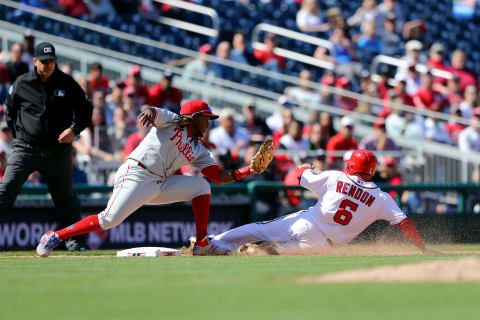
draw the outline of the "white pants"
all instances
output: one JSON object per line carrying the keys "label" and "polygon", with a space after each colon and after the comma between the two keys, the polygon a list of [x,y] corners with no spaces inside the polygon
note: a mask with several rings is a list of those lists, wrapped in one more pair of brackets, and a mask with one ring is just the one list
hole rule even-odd
{"label": "white pants", "polygon": [[109,200],[106,208],[98,216],[100,225],[104,230],[112,228],[118,225],[130,215],[144,204],[164,204],[191,200],[199,196],[211,193],[210,185],[204,178],[178,175],[170,176],[163,180],[159,177],[140,167],[136,161],[129,159],[117,170],[115,177],[115,183],[112,196]]}
{"label": "white pants", "polygon": [[300,249],[319,248],[319,249],[332,247],[329,241],[319,229],[315,225],[313,216],[307,211],[301,211],[299,212],[283,216],[273,220],[248,224],[232,229],[214,237],[213,242],[219,246],[233,251],[242,245],[248,243],[252,243],[260,241],[273,241],[286,247],[294,247]]}

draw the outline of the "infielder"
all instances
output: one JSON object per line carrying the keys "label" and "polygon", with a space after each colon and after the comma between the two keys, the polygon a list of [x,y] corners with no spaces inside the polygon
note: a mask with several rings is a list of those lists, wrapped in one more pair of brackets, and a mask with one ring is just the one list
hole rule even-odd
{"label": "infielder", "polygon": [[273,144],[271,140],[265,142],[250,165],[233,171],[226,171],[220,168],[200,139],[209,128],[209,120],[219,118],[211,110],[206,102],[199,100],[193,100],[181,105],[180,116],[167,110],[153,107],[148,108],[139,115],[139,121],[145,126],[153,125],[152,129],[117,171],[112,195],[105,210],[97,215],[92,215],[62,230],[50,231],[43,235],[37,248],[37,254],[45,258],[62,240],[81,234],[114,228],[144,204],[164,204],[191,200],[195,219],[197,240],[193,250],[193,255],[207,255],[224,254],[224,251],[217,252],[218,248],[207,239],[207,229],[210,206],[210,185],[204,178],[190,176],[174,175],[177,170],[189,164],[194,166],[216,184],[231,183],[253,174],[262,173],[273,158]]}
{"label": "infielder", "polygon": [[298,177],[301,185],[318,195],[319,199],[315,205],[306,210],[291,214],[269,221],[248,224],[228,231],[212,238],[211,242],[227,252],[232,251],[245,244],[261,241],[271,241],[289,248],[300,249],[324,249],[347,244],[373,222],[377,220],[386,220],[400,229],[408,239],[424,253],[434,253],[434,251],[427,249],[413,224],[399,208],[389,194],[380,190],[372,181],[377,164],[377,159],[371,151],[360,149],[353,152],[350,159],[346,164],[346,172],[336,171],[325,171],[321,172],[313,170],[311,165],[302,165]]}

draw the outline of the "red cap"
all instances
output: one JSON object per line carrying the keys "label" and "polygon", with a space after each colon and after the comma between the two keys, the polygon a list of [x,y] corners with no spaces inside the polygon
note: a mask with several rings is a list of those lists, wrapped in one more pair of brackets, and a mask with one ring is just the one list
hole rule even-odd
{"label": "red cap", "polygon": [[209,44],[205,44],[203,45],[199,48],[199,52],[202,53],[209,53],[213,52],[213,47]]}
{"label": "red cap", "polygon": [[198,114],[207,116],[211,118],[212,119],[216,119],[220,116],[213,114],[211,109],[206,102],[205,102],[201,100],[192,100],[185,103],[181,106],[180,114],[182,115],[187,114]]}
{"label": "red cap", "polygon": [[348,84],[350,84],[350,80],[346,77],[341,77],[337,79],[336,85],[338,86],[342,86],[342,87]]}
{"label": "red cap", "polygon": [[136,75],[141,74],[141,67],[138,65],[133,65],[130,70],[130,75]]}
{"label": "red cap", "polygon": [[397,160],[396,162],[395,158],[391,157],[385,157],[383,161],[383,164],[386,166],[392,165],[396,165],[397,164]]}
{"label": "red cap", "polygon": [[383,126],[384,128],[385,126],[385,120],[383,119],[377,119],[379,120],[375,121],[374,126],[374,128],[379,128]]}
{"label": "red cap", "polygon": [[334,86],[335,84],[335,77],[330,75],[326,75],[322,77],[321,84],[325,85]]}

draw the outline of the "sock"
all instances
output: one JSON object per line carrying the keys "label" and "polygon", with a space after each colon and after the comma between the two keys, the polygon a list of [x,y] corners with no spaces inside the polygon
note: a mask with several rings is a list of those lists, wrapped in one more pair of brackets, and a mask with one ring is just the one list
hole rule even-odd
{"label": "sock", "polygon": [[[194,213],[196,229],[196,245],[202,245],[202,239],[206,237],[207,233],[208,222],[210,209],[210,194],[205,194],[192,199],[192,208]],[[205,243],[206,246],[206,240]]]}
{"label": "sock", "polygon": [[73,224],[66,228],[62,229],[58,231],[55,231],[61,240],[64,240],[71,237],[86,233],[98,231],[103,229],[99,226],[98,215],[91,215]]}

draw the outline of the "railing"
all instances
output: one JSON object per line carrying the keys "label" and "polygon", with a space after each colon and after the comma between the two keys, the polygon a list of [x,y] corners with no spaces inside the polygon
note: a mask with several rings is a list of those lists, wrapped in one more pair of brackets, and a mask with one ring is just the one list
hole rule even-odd
{"label": "railing", "polygon": [[[251,39],[253,48],[258,49],[264,49],[265,47],[264,43],[259,40],[260,32],[274,33],[281,36],[286,37],[305,42],[328,49],[330,53],[336,51],[333,45],[330,41],[308,35],[265,23],[260,23],[253,29]],[[331,62],[309,56],[290,50],[278,47],[272,51],[277,55],[314,66],[329,70],[333,70],[335,68],[335,64]]]}
{"label": "railing", "polygon": [[212,20],[213,28],[210,28],[187,22],[180,20],[167,17],[160,17],[154,20],[160,23],[183,29],[188,31],[205,35],[216,38],[218,35],[220,30],[219,19],[217,12],[214,9],[207,7],[191,3],[187,3],[183,1],[173,0],[152,0],[155,2],[167,4],[171,6],[194,12],[202,14],[209,16]]}
{"label": "railing", "polygon": [[[402,68],[407,69],[408,67],[408,62],[405,60],[383,55],[377,55],[372,61],[370,68],[371,73],[374,77],[374,80],[378,80],[380,77],[377,73],[379,64],[386,64],[394,66],[398,68]],[[428,68],[426,65],[420,64],[416,64],[415,67],[418,72],[425,73],[429,69],[431,70],[433,76],[442,78],[447,79],[452,79],[453,74],[447,71],[436,68]]]}

